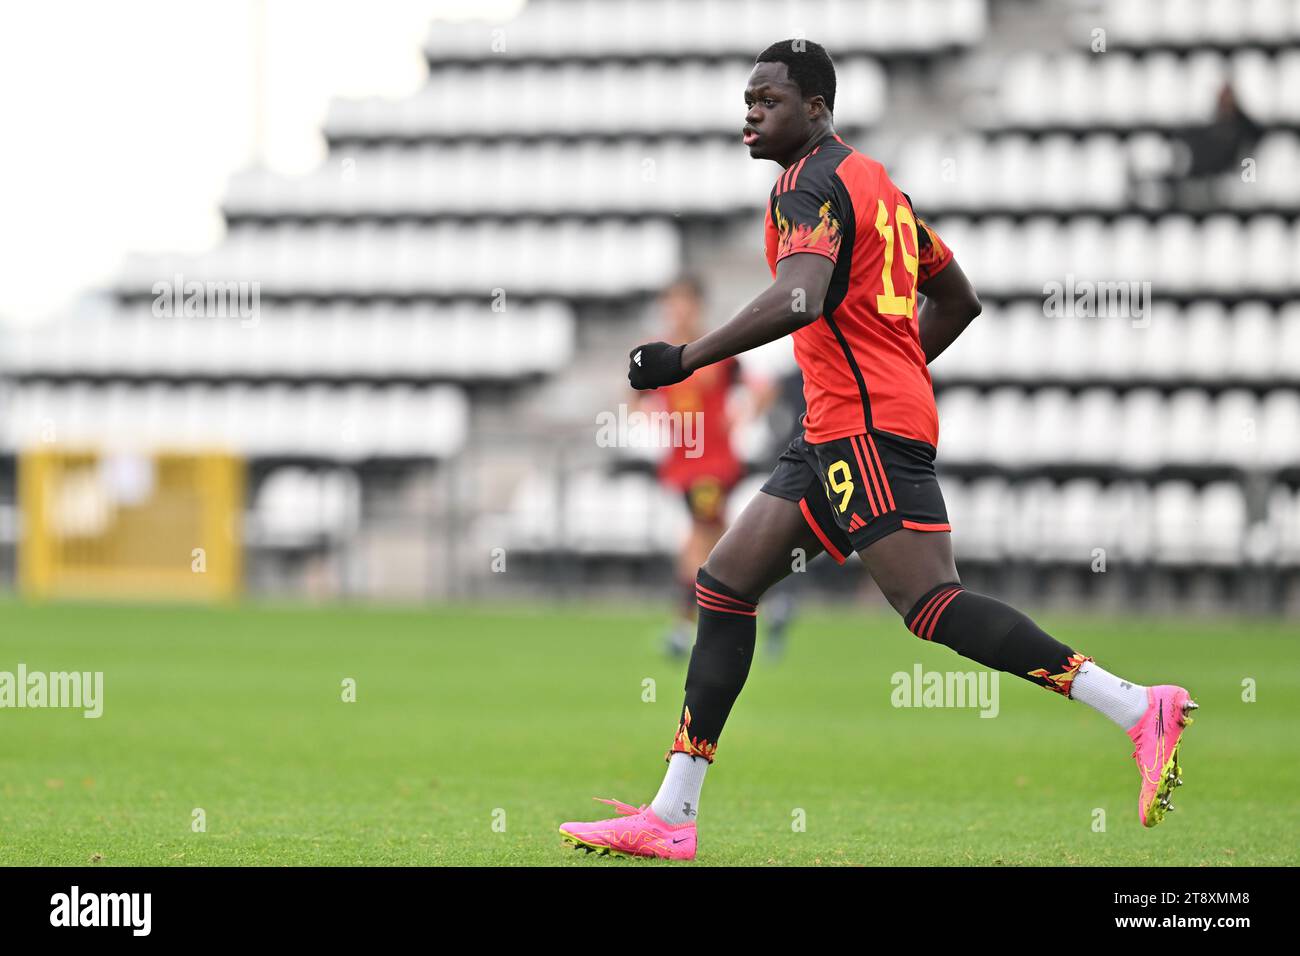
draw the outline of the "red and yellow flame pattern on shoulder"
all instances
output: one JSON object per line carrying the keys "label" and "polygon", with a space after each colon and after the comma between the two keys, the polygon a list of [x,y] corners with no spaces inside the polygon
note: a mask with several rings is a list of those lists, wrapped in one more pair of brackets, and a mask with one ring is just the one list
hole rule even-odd
{"label": "red and yellow flame pattern on shoulder", "polygon": [[916,223],[919,229],[923,230],[928,240],[922,244],[919,253],[918,284],[923,283],[941,271],[953,259],[953,255],[930,225],[918,217]]}
{"label": "red and yellow flame pattern on shoulder", "polygon": [[815,252],[826,256],[833,261],[837,260],[842,238],[841,224],[831,213],[830,199],[823,203],[818,210],[818,220],[815,224],[793,223],[781,213],[779,200],[774,206],[774,219],[778,235],[776,260],[795,252]]}
{"label": "red and yellow flame pattern on shoulder", "polygon": [[1072,683],[1083,662],[1093,659],[1082,654],[1074,653],[1066,660],[1064,672],[1052,675],[1046,668],[1039,668],[1029,672],[1027,676],[1037,679],[1043,686],[1068,697]]}
{"label": "red and yellow flame pattern on shoulder", "polygon": [[671,754],[677,752],[684,753],[705,758],[709,763],[713,762],[717,747],[715,743],[696,737],[692,737],[689,732],[691,718],[689,707],[684,707],[683,714],[672,746],[665,756],[666,761],[671,759]]}

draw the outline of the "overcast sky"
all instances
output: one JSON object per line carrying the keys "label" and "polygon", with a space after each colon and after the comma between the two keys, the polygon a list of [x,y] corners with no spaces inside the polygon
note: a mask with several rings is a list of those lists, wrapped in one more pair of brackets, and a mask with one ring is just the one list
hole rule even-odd
{"label": "overcast sky", "polygon": [[[263,117],[263,153],[269,166],[288,173],[309,171],[323,161],[326,149],[320,133],[331,96],[405,95],[417,90],[425,74],[421,50],[434,18],[510,17],[524,0],[90,0],[43,0],[0,6],[0,121],[4,125],[0,180],[0,320],[33,321],[66,308],[82,292],[108,282],[127,251],[200,251],[219,241],[223,228],[217,208],[228,178],[254,158],[259,98]],[[263,95],[257,96],[258,32],[265,38]]]}

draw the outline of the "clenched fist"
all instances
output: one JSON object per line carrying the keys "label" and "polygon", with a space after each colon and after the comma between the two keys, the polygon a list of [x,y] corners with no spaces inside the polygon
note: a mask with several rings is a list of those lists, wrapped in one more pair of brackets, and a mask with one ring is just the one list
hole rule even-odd
{"label": "clenched fist", "polygon": [[690,375],[682,367],[682,354],[686,345],[670,345],[664,342],[655,342],[639,346],[631,351],[628,379],[633,388],[639,390],[646,390],[674,384],[683,380]]}

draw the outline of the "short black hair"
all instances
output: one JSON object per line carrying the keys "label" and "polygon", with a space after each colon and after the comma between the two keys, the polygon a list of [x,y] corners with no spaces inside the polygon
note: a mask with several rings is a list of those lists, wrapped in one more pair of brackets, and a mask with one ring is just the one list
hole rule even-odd
{"label": "short black hair", "polygon": [[758,55],[755,62],[780,62],[786,64],[790,80],[798,86],[804,98],[822,95],[829,111],[833,112],[836,89],[836,80],[833,62],[824,47],[817,43],[801,39],[792,39],[778,42],[771,45]]}

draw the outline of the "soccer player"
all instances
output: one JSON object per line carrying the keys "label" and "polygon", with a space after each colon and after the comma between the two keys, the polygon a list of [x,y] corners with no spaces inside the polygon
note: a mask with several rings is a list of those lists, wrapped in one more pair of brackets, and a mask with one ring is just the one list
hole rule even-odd
{"label": "soccer player", "polygon": [[[792,367],[761,388],[759,396],[772,437],[772,458],[778,457],[794,439],[803,435],[803,417],[806,407],[803,392],[803,379],[797,365],[792,363]],[[788,631],[797,613],[799,588],[803,584],[806,574],[792,574],[769,590],[765,596],[764,635],[764,653],[770,659],[779,659],[786,651]]]}
{"label": "soccer player", "polygon": [[[723,533],[729,495],[745,471],[731,444],[727,404],[732,387],[740,381],[740,363],[732,357],[701,369],[686,379],[658,390],[664,412],[692,417],[691,441],[674,444],[660,462],[657,475],[662,485],[683,496],[692,524],[676,566],[682,597],[678,620],[666,640],[666,650],[672,656],[685,657],[694,642],[696,622],[695,575]],[[694,278],[684,277],[669,285],[659,300],[670,337],[680,340],[694,339],[703,329],[702,289]]]}
{"label": "soccer player", "polygon": [[[766,256],[775,281],[727,324],[687,344],[647,343],[631,351],[629,379],[636,389],[660,388],[717,362],[790,333],[805,382],[804,434],[781,456],[771,477],[697,572],[698,629],[665,778],[651,804],[635,807],[610,799],[620,816],[592,823],[570,822],[560,828],[566,840],[589,850],[682,859],[695,857],[700,791],[728,715],[746,680],[753,655],[758,601],[766,590],[789,573],[792,548],[842,561],[854,550],[910,631],[922,640],[941,643],[989,668],[1007,672],[1100,711],[1128,733],[1140,773],[1139,818],[1146,827],[1161,823],[1180,778],[1179,741],[1194,704],[1185,688],[1171,685],[1142,686],[1109,673],[1088,656],[1052,638],[1022,612],[961,585],[953,557],[949,524],[934,468],[939,426],[927,364],[944,351],[981,309],[974,290],[950,252],[877,162],[846,145],[832,127],[836,80],[831,60],[820,45],[801,40],[777,42],[758,56],[744,93],[747,110],[742,140],[753,158],[773,160],[781,166],[766,209]],[[917,292],[926,298],[918,316],[914,311]]]}

